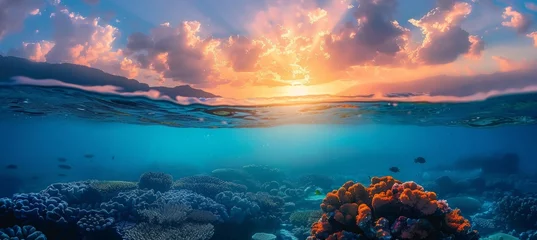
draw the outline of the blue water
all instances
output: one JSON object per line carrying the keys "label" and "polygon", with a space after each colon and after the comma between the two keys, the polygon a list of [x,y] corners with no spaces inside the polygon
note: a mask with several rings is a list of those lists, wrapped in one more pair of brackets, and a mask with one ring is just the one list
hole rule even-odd
{"label": "blue water", "polygon": [[[141,118],[115,118],[103,113],[81,116],[79,102],[70,102],[69,98],[46,105],[55,96],[50,92],[47,99],[29,98],[27,94],[18,96],[3,94],[4,107],[0,115],[0,166],[0,178],[4,182],[0,188],[0,197],[10,197],[16,193],[41,191],[51,184],[58,182],[64,183],[89,180],[116,180],[137,182],[144,172],[162,172],[172,175],[174,180],[195,175],[205,175],[216,169],[228,168],[239,169],[246,165],[263,165],[283,171],[289,180],[296,179],[303,175],[318,174],[334,179],[333,190],[350,180],[368,184],[371,176],[391,175],[402,181],[415,181],[426,186],[442,176],[449,176],[454,181],[477,178],[499,182],[509,180],[517,194],[535,191],[519,186],[530,186],[537,181],[537,135],[535,95],[500,98],[482,102],[458,104],[442,103],[433,104],[415,103],[400,103],[397,109],[380,111],[377,106],[394,106],[387,103],[348,103],[358,106],[377,110],[360,112],[360,118],[370,120],[355,123],[345,118],[336,117],[338,113],[354,111],[346,108],[325,114],[334,108],[320,109],[310,117],[324,120],[307,122],[308,115],[298,120],[278,113],[287,111],[270,110],[260,121],[264,121],[263,125],[255,127],[255,120],[223,115],[208,115],[208,111],[188,112],[194,108],[215,109],[219,107],[202,106],[160,107],[162,103],[146,99],[132,98],[124,101],[143,101],[153,107],[144,106],[152,112],[161,113],[176,107],[176,114],[188,113],[189,117],[180,120],[187,128],[170,123],[165,115],[149,124],[135,121]],[[479,168],[462,169],[450,165],[458,160],[479,157],[492,159],[510,153],[515,154],[519,160],[511,163],[520,170],[515,173],[488,173]],[[473,196],[483,203],[493,203],[498,199],[488,199],[480,194],[462,192],[438,197]],[[111,97],[83,92],[86,97],[90,95],[93,103],[98,100],[104,102]],[[515,232],[498,228],[498,232],[517,234],[533,229],[519,229]],[[424,164],[416,164],[414,159],[421,156],[428,161]],[[137,105],[129,105],[129,117],[133,117]],[[293,108],[298,111],[317,106],[307,105]],[[281,224],[289,224],[288,215],[281,217]],[[68,164],[72,169],[59,169],[58,164]],[[308,197],[316,194],[312,191],[302,189]],[[217,239],[251,239],[242,237],[224,238],[220,235]],[[231,124],[211,128],[226,120]],[[389,167],[398,167],[400,172],[391,172]],[[277,236],[279,230],[264,231]],[[412,109],[415,114],[399,114]],[[445,109],[443,115],[433,109]],[[66,163],[59,162],[57,158],[66,158]],[[333,189],[322,189],[323,195]],[[91,110],[87,101],[85,112]],[[504,194],[503,189],[497,189],[497,193]],[[233,107],[227,106],[226,111],[232,111]],[[48,232],[44,226],[39,231]],[[117,111],[121,110],[121,106],[115,106]],[[253,108],[235,107],[249,110]],[[484,207],[480,211],[491,210]],[[95,155],[88,159],[87,154]],[[498,164],[491,160],[490,165]]]}

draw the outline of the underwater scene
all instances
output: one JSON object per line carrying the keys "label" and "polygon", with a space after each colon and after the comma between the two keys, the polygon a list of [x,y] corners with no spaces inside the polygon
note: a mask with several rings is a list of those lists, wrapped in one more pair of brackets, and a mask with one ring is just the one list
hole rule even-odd
{"label": "underwater scene", "polygon": [[537,94],[531,93],[493,97],[483,101],[458,103],[392,102],[384,101],[334,102],[265,106],[214,106],[198,104],[182,105],[166,101],[89,92],[74,88],[22,85],[5,85],[0,88],[1,112],[1,155],[0,220],[4,239],[199,239],[486,239],[537,239],[537,124]]}
{"label": "underwater scene", "polygon": [[0,0],[0,240],[533,240],[537,240],[537,0],[137,0]]}

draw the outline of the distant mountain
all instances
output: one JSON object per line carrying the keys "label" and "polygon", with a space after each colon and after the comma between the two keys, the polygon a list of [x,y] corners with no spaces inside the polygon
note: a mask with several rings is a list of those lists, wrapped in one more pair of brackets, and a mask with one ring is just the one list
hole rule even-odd
{"label": "distant mountain", "polygon": [[56,64],[41,62],[35,62],[22,58],[7,56],[0,56],[0,81],[9,81],[12,77],[19,76],[23,76],[35,79],[53,79],[68,83],[84,86],[94,86],[111,85],[123,88],[122,92],[128,92],[158,90],[161,94],[174,98],[178,96],[187,97],[210,98],[215,98],[220,96],[198,89],[193,88],[188,85],[184,85],[173,87],[151,87],[147,84],[131,79],[106,73],[101,70],[80,65],[72,64],[68,63]]}
{"label": "distant mountain", "polygon": [[428,93],[432,96],[455,96],[460,97],[469,96],[481,92],[500,91],[512,88],[523,88],[537,85],[537,68],[532,68],[506,72],[498,72],[487,74],[483,74],[468,76],[455,76],[441,75],[410,81],[394,81],[389,83],[383,82],[379,82],[359,84],[341,92],[337,95],[350,96],[358,94],[378,93],[376,92],[389,93]]}

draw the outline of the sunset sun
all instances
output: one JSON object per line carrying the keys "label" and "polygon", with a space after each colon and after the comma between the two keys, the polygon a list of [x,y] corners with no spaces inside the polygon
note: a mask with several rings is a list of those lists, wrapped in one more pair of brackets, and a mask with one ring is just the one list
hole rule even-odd
{"label": "sunset sun", "polygon": [[301,84],[293,84],[295,85],[288,86],[284,89],[286,89],[286,96],[304,96],[309,94],[308,88],[309,87]]}

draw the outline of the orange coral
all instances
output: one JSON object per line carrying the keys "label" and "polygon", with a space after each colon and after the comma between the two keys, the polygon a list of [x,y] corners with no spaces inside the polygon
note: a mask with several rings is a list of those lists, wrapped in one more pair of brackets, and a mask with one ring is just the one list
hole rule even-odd
{"label": "orange coral", "polygon": [[356,184],[351,185],[353,186],[348,187],[348,190],[351,194],[351,200],[356,203],[359,204],[368,202],[369,198],[369,195],[367,189],[362,184],[358,183]]}
{"label": "orange coral", "polygon": [[378,193],[388,191],[386,190],[391,190],[392,186],[396,183],[401,184],[401,182],[397,180],[390,176],[387,176],[383,177],[373,177],[371,180],[371,184],[367,190],[368,190],[369,196],[373,196]]}
{"label": "orange coral", "polygon": [[358,213],[358,205],[355,203],[349,203],[342,205],[336,212],[334,219],[339,222],[343,224],[353,224],[355,220]]}
{"label": "orange coral", "polygon": [[460,209],[456,209],[446,214],[445,220],[448,227],[452,229],[459,233],[465,232],[469,230],[471,226],[469,221],[463,217],[460,213]]}
{"label": "orange coral", "polygon": [[372,200],[372,207],[375,209],[377,209],[381,207],[394,201],[394,196],[392,191],[391,190],[387,190],[389,191],[379,193],[375,195],[374,196]]}
{"label": "orange coral", "polygon": [[370,207],[365,204],[361,204],[358,209],[358,214],[356,217],[356,225],[360,226],[362,223],[366,223],[370,221],[372,217],[372,212],[370,208]]}
{"label": "orange coral", "polygon": [[337,191],[333,191],[329,193],[328,193],[324,199],[322,204],[321,205],[321,209],[325,212],[332,212],[336,210],[341,204],[339,198],[337,194]]}
{"label": "orange coral", "polygon": [[[437,200],[436,193],[425,191],[423,187],[413,182],[407,182],[403,183],[390,176],[384,177],[375,177],[371,179],[371,184],[367,188],[361,184],[350,181],[345,183],[342,187],[327,194],[321,205],[321,209],[325,212],[320,220],[312,226],[312,239],[330,239],[337,240],[347,237],[343,232],[332,229],[333,220],[347,226],[357,226],[361,229],[349,234],[362,234],[373,229],[374,222],[379,219],[385,219],[391,216],[404,213],[398,213],[398,209],[410,215],[401,215],[400,217],[425,219],[425,221],[432,221],[428,218],[439,209],[441,213],[446,213],[443,219],[437,217],[435,221],[445,221],[448,230],[454,233],[471,234],[466,232],[470,227],[470,223],[460,215],[460,210],[451,211],[444,200]],[[414,228],[409,225],[402,228],[411,227],[398,233],[401,238],[426,238],[430,231],[441,231],[437,230]],[[389,230],[385,231],[378,230],[377,234],[390,234]],[[389,207],[376,211],[383,206]],[[333,219],[328,220],[329,216]]]}
{"label": "orange coral", "polygon": [[411,188],[407,188],[400,194],[399,199],[403,204],[414,207],[425,215],[429,215],[434,213],[437,209],[437,205],[436,194],[429,192],[425,192],[419,189],[413,190]]}
{"label": "orange coral", "polygon": [[325,213],[323,215],[319,221],[312,224],[311,229],[311,233],[314,235],[321,232],[327,231],[331,231],[332,228],[328,221],[328,218]]}

